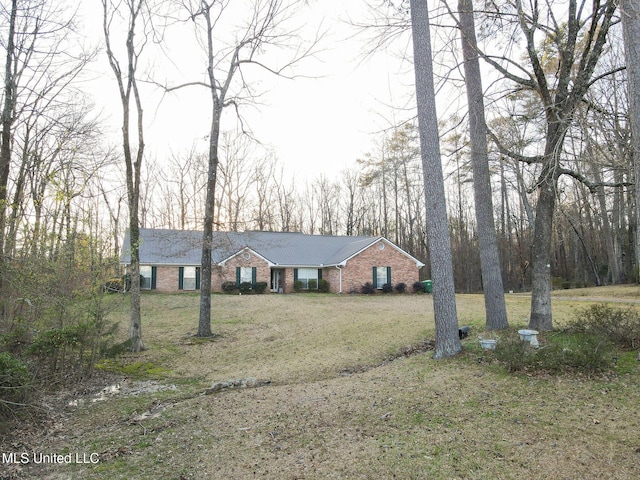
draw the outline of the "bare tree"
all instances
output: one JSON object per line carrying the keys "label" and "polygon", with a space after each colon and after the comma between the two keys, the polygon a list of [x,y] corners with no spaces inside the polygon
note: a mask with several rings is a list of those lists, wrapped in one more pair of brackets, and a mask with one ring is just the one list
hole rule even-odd
{"label": "bare tree", "polygon": [[[16,242],[16,234],[20,220],[26,209],[28,178],[36,163],[44,168],[48,168],[48,161],[57,157],[56,151],[63,150],[69,139],[82,134],[81,130],[70,128],[73,121],[69,120],[76,112],[82,110],[82,95],[73,85],[96,54],[92,51],[84,51],[78,46],[74,23],[75,12],[67,10],[63,5],[56,5],[40,0],[13,0],[0,6],[0,29],[5,56],[0,123],[0,263],[5,260],[5,255],[12,255]],[[46,159],[38,155],[47,152]],[[55,138],[64,145],[57,145]]]}
{"label": "bare tree", "polygon": [[497,18],[505,18],[505,8],[509,8],[520,32],[524,36],[529,70],[509,59],[482,54],[484,59],[520,90],[532,93],[540,104],[540,110],[544,112],[544,135],[542,152],[537,155],[521,155],[503,150],[505,154],[540,168],[535,188],[538,192],[532,248],[532,295],[530,329],[549,330],[553,328],[551,305],[551,280],[553,221],[557,198],[558,182],[561,176],[567,175],[593,186],[593,182],[580,173],[573,170],[563,160],[565,140],[572,125],[574,115],[592,84],[609,72],[596,73],[596,67],[603,51],[609,30],[616,20],[617,0],[594,1],[589,9],[575,0],[568,0],[563,19],[557,18],[562,12],[548,4],[533,3],[527,4],[518,0],[504,5],[496,12]]}
{"label": "bare tree", "polygon": [[[126,172],[127,195],[129,212],[129,242],[131,287],[130,330],[131,352],[137,352],[145,348],[142,338],[140,299],[139,230],[140,226],[139,215],[140,191],[142,167],[145,146],[142,101],[136,75],[142,53],[148,41],[149,15],[149,6],[145,0],[126,0],[114,4],[111,0],[102,0],[103,14],[103,30],[108,60],[116,81],[122,108],[122,146]],[[113,41],[116,29],[115,20],[121,17],[126,21],[124,64],[120,63]],[[133,138],[131,130],[135,127]]]}
{"label": "bare tree", "polygon": [[620,0],[624,38],[628,83],[629,113],[632,136],[631,145],[635,176],[636,233],[635,245],[636,261],[635,265],[636,281],[640,283],[640,7],[637,1],[631,0]]}
{"label": "bare tree", "polygon": [[449,233],[443,175],[441,163],[434,88],[429,19],[427,0],[410,0],[416,86],[416,93],[424,182],[424,191],[431,207],[426,219],[426,223],[431,262],[432,278],[434,282],[433,297],[436,333],[435,358],[445,358],[457,354],[461,349],[458,333],[458,324]]}
{"label": "bare tree", "polygon": [[250,201],[249,192],[255,180],[253,164],[254,150],[249,138],[244,135],[233,135],[225,132],[221,146],[222,156],[217,177],[217,185],[220,190],[220,206],[216,211],[224,220],[216,222],[226,230],[238,231],[244,228],[247,222],[244,216],[247,212]]}
{"label": "bare tree", "polygon": [[493,206],[487,143],[487,128],[485,119],[482,83],[478,57],[472,0],[459,0],[458,9],[460,14],[459,25],[461,36],[469,115],[469,124],[472,168],[473,172],[475,209],[478,235],[486,315],[486,324],[488,329],[500,329],[507,328],[508,324],[497,239],[493,213]]}
{"label": "bare tree", "polygon": [[252,211],[252,220],[257,229],[261,231],[267,230],[272,231],[275,229],[275,215],[273,210],[275,191],[274,174],[277,161],[270,152],[253,166],[253,174],[256,199],[255,205]]}
{"label": "bare tree", "polygon": [[[18,14],[18,0],[12,0],[8,23],[9,27],[6,45],[6,56],[4,77],[3,104],[1,120],[2,128],[0,150],[0,266],[4,261],[4,236],[6,217],[5,205],[7,198],[7,186],[11,162],[12,142],[12,130],[16,119],[17,89],[18,66],[15,58],[16,26]],[[0,285],[3,280],[0,276]]]}
{"label": "bare tree", "polygon": [[[212,262],[211,256],[215,214],[216,189],[219,161],[219,151],[223,112],[232,105],[237,112],[243,102],[249,101],[256,95],[251,88],[244,71],[244,67],[252,65],[277,75],[285,75],[296,64],[311,54],[311,49],[302,49],[294,31],[286,31],[283,26],[300,1],[293,1],[288,3],[283,0],[253,0],[239,6],[228,1],[198,0],[184,0],[181,4],[188,14],[188,21],[194,22],[206,60],[207,82],[193,82],[166,89],[169,91],[192,85],[204,86],[211,97],[211,120],[208,137],[209,151],[203,231],[203,244],[201,262],[201,283],[200,310],[197,336],[202,337],[212,336],[211,325],[211,284]],[[268,65],[265,54],[272,47],[289,48],[292,53],[290,58],[282,64],[275,66]],[[234,14],[232,24],[224,24],[229,21]]]}

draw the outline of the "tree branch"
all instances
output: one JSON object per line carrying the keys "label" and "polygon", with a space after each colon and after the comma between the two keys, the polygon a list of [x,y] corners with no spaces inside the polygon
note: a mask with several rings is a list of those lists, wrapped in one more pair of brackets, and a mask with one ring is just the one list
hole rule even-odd
{"label": "tree branch", "polygon": [[497,147],[499,152],[517,161],[529,164],[538,164],[544,162],[544,156],[540,155],[532,156],[527,156],[516,153],[504,146],[493,132],[489,129],[487,129],[488,134]]}

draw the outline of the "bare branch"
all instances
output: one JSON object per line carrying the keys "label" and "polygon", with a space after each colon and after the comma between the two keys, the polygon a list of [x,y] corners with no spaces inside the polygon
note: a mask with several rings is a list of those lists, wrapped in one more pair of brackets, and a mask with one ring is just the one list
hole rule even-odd
{"label": "bare branch", "polygon": [[500,153],[509,157],[517,161],[522,162],[528,164],[540,164],[544,162],[544,156],[540,155],[534,156],[527,156],[516,153],[504,146],[495,134],[488,128],[488,134],[497,147]]}

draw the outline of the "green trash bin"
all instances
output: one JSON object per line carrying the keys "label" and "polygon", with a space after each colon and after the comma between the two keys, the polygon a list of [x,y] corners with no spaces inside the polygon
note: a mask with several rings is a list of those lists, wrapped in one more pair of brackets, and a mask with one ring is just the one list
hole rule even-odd
{"label": "green trash bin", "polygon": [[425,293],[432,293],[433,282],[429,279],[422,282],[424,285],[424,289]]}

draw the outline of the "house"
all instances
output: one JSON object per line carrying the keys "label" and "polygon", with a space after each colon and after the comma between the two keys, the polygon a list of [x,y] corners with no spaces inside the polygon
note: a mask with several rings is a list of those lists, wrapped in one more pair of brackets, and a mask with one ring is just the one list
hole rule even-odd
{"label": "house", "polygon": [[[222,282],[250,282],[254,285],[258,282],[266,282],[271,292],[289,293],[294,291],[294,282],[303,289],[316,288],[321,279],[328,282],[330,291],[336,293],[347,293],[360,290],[365,283],[370,282],[378,289],[387,283],[412,285],[419,280],[419,269],[425,265],[385,238],[378,236],[332,236],[282,232],[247,231],[243,232],[214,232],[212,248],[212,291],[222,291]],[[198,290],[200,286],[200,269],[202,246],[202,233],[198,231],[141,228],[140,233],[140,267],[143,289],[167,292],[186,290]],[[130,263],[128,232],[124,238],[121,262],[125,266]]]}

